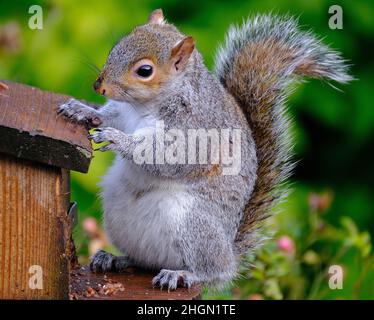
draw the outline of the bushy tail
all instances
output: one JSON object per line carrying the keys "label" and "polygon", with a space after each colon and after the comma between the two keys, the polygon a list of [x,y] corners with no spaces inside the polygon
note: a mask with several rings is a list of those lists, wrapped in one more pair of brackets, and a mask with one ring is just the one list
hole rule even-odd
{"label": "bushy tail", "polygon": [[347,67],[339,53],[331,50],[320,42],[312,33],[298,30],[297,21],[289,17],[281,17],[266,15],[256,17],[245,22],[240,28],[232,27],[227,34],[225,43],[219,50],[216,57],[216,73],[221,82],[236,99],[246,114],[256,143],[258,162],[257,178],[254,191],[249,202],[246,207],[242,222],[236,236],[236,247],[240,254],[257,244],[256,231],[260,225],[259,221],[263,220],[270,214],[270,209],[280,201],[284,195],[286,189],[282,186],[293,166],[290,160],[292,143],[289,134],[289,120],[285,113],[285,101],[290,91],[289,85],[300,76],[308,76],[314,78],[325,78],[344,83],[352,79],[347,73]]}

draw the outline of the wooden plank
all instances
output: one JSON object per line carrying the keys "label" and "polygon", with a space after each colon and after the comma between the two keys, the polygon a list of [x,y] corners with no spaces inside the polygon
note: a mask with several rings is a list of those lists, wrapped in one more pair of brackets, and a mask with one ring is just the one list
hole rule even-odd
{"label": "wooden plank", "polygon": [[[67,214],[69,202],[69,172],[66,170],[0,154],[0,299],[68,299],[70,262],[73,257],[71,238],[71,222]],[[30,287],[29,282],[33,275],[31,266],[40,266],[42,271],[42,289]]]}
{"label": "wooden plank", "polygon": [[114,273],[98,274],[90,272],[88,266],[83,266],[72,271],[71,275],[70,292],[70,299],[85,300],[174,300],[185,300],[200,299],[201,287],[196,285],[189,289],[185,288],[178,288],[175,291],[161,290],[157,287],[153,288],[151,283],[152,279],[156,274],[134,268],[128,268],[124,273]]}
{"label": "wooden plank", "polygon": [[57,117],[57,106],[71,98],[64,95],[47,92],[33,87],[8,81],[2,80],[3,84],[0,97],[0,134],[2,138],[0,141],[0,152],[6,153],[21,158],[28,159],[59,167],[83,172],[87,173],[92,154],[91,144],[88,138],[88,133],[86,128],[82,125],[73,123],[68,121],[62,117]]}

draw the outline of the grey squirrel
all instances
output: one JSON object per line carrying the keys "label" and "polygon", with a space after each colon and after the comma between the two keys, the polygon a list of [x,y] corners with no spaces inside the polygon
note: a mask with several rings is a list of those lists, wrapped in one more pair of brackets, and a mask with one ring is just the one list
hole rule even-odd
{"label": "grey squirrel", "polygon": [[[151,13],[147,23],[137,27],[117,43],[111,51],[100,75],[94,84],[94,90],[108,98],[108,102],[100,108],[93,108],[73,99],[60,106],[58,112],[73,120],[97,126],[91,138],[97,143],[108,142],[100,151],[112,150],[117,153],[116,159],[101,183],[105,230],[112,243],[124,254],[120,258],[100,250],[92,257],[91,270],[95,272],[121,271],[130,265],[161,270],[153,280],[154,285],[174,289],[179,285],[190,287],[194,282],[209,286],[219,286],[232,280],[236,275],[242,254],[259,246],[262,239],[259,230],[262,222],[285,194],[284,182],[292,169],[289,121],[285,113],[284,103],[290,91],[290,84],[300,77],[325,78],[344,83],[351,80],[340,54],[328,48],[309,32],[299,31],[296,21],[292,18],[267,15],[257,16],[229,30],[224,44],[217,53],[214,74],[208,71],[192,37],[183,35],[176,27],[165,21],[162,11],[158,9]],[[181,163],[135,162],[134,155],[140,145],[155,146],[155,129],[157,121],[163,121],[165,129],[176,128],[185,132],[190,129],[235,128],[241,131],[240,148],[241,168],[236,174],[223,174],[224,166],[221,159],[215,163]],[[231,136],[230,147],[234,148]]]}

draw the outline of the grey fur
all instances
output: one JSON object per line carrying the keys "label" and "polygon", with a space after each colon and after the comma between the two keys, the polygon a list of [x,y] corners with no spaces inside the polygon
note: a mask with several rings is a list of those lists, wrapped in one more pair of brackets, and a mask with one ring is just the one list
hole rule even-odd
{"label": "grey fur", "polygon": [[[258,242],[257,230],[252,226],[248,232],[238,232],[248,217],[243,214],[256,184],[259,161],[256,154],[258,150],[248,121],[245,114],[254,110],[238,104],[242,99],[229,93],[226,75],[232,71],[232,63],[246,44],[259,42],[271,35],[296,50],[296,57],[285,68],[267,76],[278,79],[268,91],[280,90],[270,110],[272,122],[264,123],[273,129],[272,134],[276,136],[277,162],[274,167],[280,166],[282,173],[271,189],[272,193],[282,183],[292,167],[289,163],[290,142],[286,133],[289,125],[284,113],[285,88],[293,79],[292,75],[302,58],[312,56],[319,61],[319,75],[343,82],[350,79],[338,54],[330,51],[313,38],[311,34],[298,32],[294,21],[289,19],[274,19],[269,16],[262,16],[246,22],[241,29],[232,28],[226,40],[226,46],[219,51],[217,58],[216,77],[207,70],[199,53],[195,48],[189,59],[186,68],[162,81],[159,87],[149,89],[148,95],[144,95],[145,89],[121,83],[121,77],[136,61],[149,55],[157,57],[157,63],[161,66],[167,64],[170,54],[176,43],[185,37],[173,26],[164,22],[148,24],[137,28],[113,48],[103,69],[102,75],[111,86],[114,100],[98,110],[73,102],[61,106],[60,113],[81,122],[99,116],[103,125],[91,135],[95,142],[109,142],[101,151],[112,150],[119,155],[102,183],[105,224],[106,231],[113,244],[138,266],[162,270],[152,282],[156,285],[174,290],[180,281],[187,287],[198,281],[206,285],[223,285],[235,277],[240,259],[240,254]],[[134,131],[137,124],[152,125],[155,120],[163,120],[167,128],[175,128],[183,130],[205,128],[239,128],[242,132],[241,150],[242,166],[238,175],[223,175],[214,171],[213,165],[175,164],[149,164],[137,165],[132,158],[133,149],[142,141],[142,135]],[[94,256],[91,266],[97,272],[113,269],[113,256],[101,252]],[[256,95],[256,87],[267,85],[263,78],[256,78],[256,74],[251,74],[252,78],[243,95]],[[230,85],[236,86],[235,77]],[[241,70],[244,75],[251,70]],[[256,108],[255,102],[251,107]]]}
{"label": "grey fur", "polygon": [[348,73],[348,66],[339,52],[332,50],[321,42],[311,31],[299,31],[297,20],[289,16],[262,15],[258,15],[247,19],[240,27],[232,25],[226,36],[224,45],[220,47],[216,54],[215,65],[215,72],[218,77],[222,77],[230,70],[230,65],[234,58],[241,50],[243,46],[249,43],[260,43],[272,37],[283,43],[290,49],[296,51],[293,60],[283,72],[278,82],[281,88],[287,86],[294,78],[285,79],[292,75],[298,64],[307,57],[315,60],[320,67],[319,78],[324,77],[342,83],[346,83],[354,79]]}
{"label": "grey fur", "polygon": [[[235,96],[248,116],[252,129],[257,128],[254,134],[255,140],[258,145],[257,154],[260,167],[268,166],[263,176],[258,177],[252,198],[247,205],[236,239],[237,252],[243,253],[256,246],[261,242],[261,237],[256,235],[263,220],[271,214],[271,210],[287,196],[287,188],[284,183],[295,165],[291,160],[292,154],[292,138],[289,132],[290,120],[286,113],[285,101],[291,92],[291,84],[301,76],[330,79],[341,83],[345,83],[353,79],[347,72],[347,66],[339,53],[330,49],[310,32],[300,31],[294,18],[288,16],[280,17],[269,15],[259,15],[245,21],[240,27],[232,26],[227,34],[224,45],[220,47],[216,55],[215,68],[215,73],[227,90]],[[243,65],[247,61],[248,68],[239,72],[234,67],[238,59]],[[265,56],[261,51],[261,45],[273,56]],[[242,53],[251,46],[250,50],[245,54]],[[262,56],[266,61],[259,61]],[[267,173],[271,178],[266,177]]]}

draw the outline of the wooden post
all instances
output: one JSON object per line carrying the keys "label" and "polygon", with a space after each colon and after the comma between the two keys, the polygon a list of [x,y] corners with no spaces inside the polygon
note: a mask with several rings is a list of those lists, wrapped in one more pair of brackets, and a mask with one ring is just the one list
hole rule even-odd
{"label": "wooden post", "polygon": [[68,184],[69,174],[67,170],[55,167],[43,165],[1,154],[0,159],[0,195],[1,199],[0,220],[0,298],[13,299],[25,298],[30,299],[42,298],[55,299],[61,299],[68,298],[69,267],[71,254],[70,249],[70,237],[71,223],[67,214],[69,206],[69,189]]}
{"label": "wooden post", "polygon": [[127,269],[125,273],[92,274],[87,266],[81,267],[71,263],[76,260],[72,238],[72,217],[68,214],[70,203],[69,170],[87,172],[90,163],[92,152],[91,145],[87,137],[87,130],[84,126],[72,123],[61,117],[57,117],[56,107],[68,99],[69,97],[44,91],[31,87],[6,81],[0,82],[0,299],[192,299],[200,297],[200,286],[195,286],[189,290],[181,288],[171,292],[152,287],[151,281],[155,274],[132,268]]}
{"label": "wooden post", "polygon": [[0,97],[0,265],[0,299],[69,299],[69,285],[70,261],[74,258],[73,245],[71,241],[72,221],[68,214],[70,202],[69,169],[85,172],[88,168],[91,156],[91,146],[84,128],[57,117],[56,106],[70,97],[44,92],[35,88],[5,81]]}

